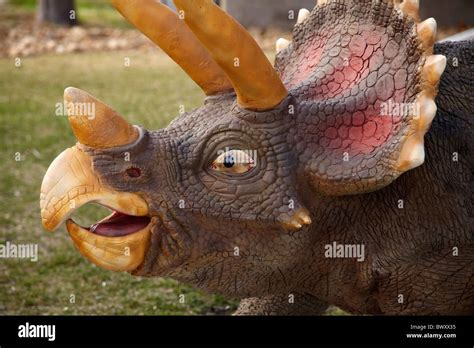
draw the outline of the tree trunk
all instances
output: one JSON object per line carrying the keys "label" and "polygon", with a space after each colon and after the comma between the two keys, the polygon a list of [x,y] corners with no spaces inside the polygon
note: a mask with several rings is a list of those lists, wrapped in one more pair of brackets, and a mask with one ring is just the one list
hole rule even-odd
{"label": "tree trunk", "polygon": [[77,24],[75,7],[74,0],[40,0],[39,3],[38,13],[38,17],[39,21],[44,22],[49,22],[61,25],[67,25],[71,26]]}

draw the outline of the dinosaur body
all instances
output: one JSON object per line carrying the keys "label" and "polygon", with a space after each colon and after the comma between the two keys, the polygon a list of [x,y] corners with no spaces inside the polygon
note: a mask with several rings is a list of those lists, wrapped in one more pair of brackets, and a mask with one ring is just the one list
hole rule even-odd
{"label": "dinosaur body", "polygon": [[[279,41],[275,72],[247,32],[209,1],[175,1],[187,24],[154,1],[113,1],[122,14],[169,53],[208,94],[203,106],[179,117],[163,130],[151,131],[129,125],[107,106],[79,89],[70,88],[64,93],[67,101],[96,103],[99,113],[95,119],[70,114],[71,125],[79,143],[53,161],[43,183],[41,197],[43,224],[53,230],[73,212],[74,208],[94,200],[116,211],[92,228],[81,227],[68,219],[67,228],[78,249],[93,262],[108,269],[127,271],[142,277],[168,276],[211,292],[243,298],[237,314],[319,314],[331,303],[353,313],[390,314],[474,314],[474,252],[472,210],[472,91],[472,43],[438,45],[433,53],[435,21],[419,22],[416,1],[335,0],[320,3],[312,13],[301,11],[292,44]],[[196,47],[196,68],[182,62],[187,58],[179,51],[173,51],[175,35],[186,38],[187,47]],[[402,114],[387,114],[386,105],[409,106]],[[150,16],[160,16],[159,27],[163,34],[157,36]],[[198,63],[204,67],[217,83],[206,82]],[[457,65],[448,64],[436,94],[444,66],[457,57]]]}

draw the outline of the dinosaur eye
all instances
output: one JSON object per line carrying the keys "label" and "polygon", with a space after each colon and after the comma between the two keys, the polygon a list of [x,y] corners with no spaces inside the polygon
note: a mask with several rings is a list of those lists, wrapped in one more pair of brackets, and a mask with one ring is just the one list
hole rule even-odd
{"label": "dinosaur eye", "polygon": [[255,166],[255,162],[253,158],[245,151],[239,150],[230,150],[220,154],[210,165],[210,169],[220,172],[227,173],[242,174],[247,172],[251,170]]}

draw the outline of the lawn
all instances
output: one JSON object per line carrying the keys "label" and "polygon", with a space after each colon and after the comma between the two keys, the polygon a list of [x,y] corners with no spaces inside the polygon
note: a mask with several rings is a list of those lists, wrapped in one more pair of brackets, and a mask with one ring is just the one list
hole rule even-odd
{"label": "lawn", "polygon": [[[148,53],[120,52],[24,58],[18,68],[13,59],[0,59],[0,169],[3,174],[0,181],[0,244],[8,242],[20,244],[38,243],[39,247],[39,259],[36,263],[20,259],[0,259],[0,314],[137,314],[178,315],[231,312],[235,307],[237,301],[227,301],[220,297],[208,295],[169,279],[141,279],[125,273],[116,273],[100,269],[84,259],[74,247],[64,227],[53,233],[45,231],[40,224],[39,193],[42,178],[51,161],[64,149],[76,143],[65,116],[55,116],[56,103],[61,102],[64,87],[74,86],[85,90],[111,105],[132,123],[155,129],[165,126],[177,115],[181,103],[188,110],[201,104],[204,94],[166,55],[156,50]],[[93,205],[79,209],[78,221],[91,222],[104,216],[104,212]],[[185,294],[185,304],[179,302],[179,294]],[[123,65],[126,58],[130,60],[130,67]]]}

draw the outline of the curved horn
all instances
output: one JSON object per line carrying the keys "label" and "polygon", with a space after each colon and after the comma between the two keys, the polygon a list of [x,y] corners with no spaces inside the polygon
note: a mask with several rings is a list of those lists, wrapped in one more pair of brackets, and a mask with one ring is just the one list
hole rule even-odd
{"label": "curved horn", "polygon": [[272,108],[281,102],[289,94],[277,73],[261,49],[249,33],[235,20],[216,5],[210,0],[174,0],[176,5],[183,13],[186,22],[193,32],[210,52],[214,59],[226,73],[229,77],[237,94],[239,104],[243,107],[248,109],[263,110]]}
{"label": "curved horn", "polygon": [[121,116],[108,106],[80,89],[69,87],[64,92],[64,99],[67,110],[68,118],[73,131],[79,143],[94,148],[110,148],[130,144],[137,140],[139,133],[137,129],[125,121]]}
{"label": "curved horn", "polygon": [[111,0],[114,7],[130,22],[148,37],[172,58],[203,90],[207,95],[211,95],[232,89],[232,85],[222,69],[218,66],[209,53],[202,45],[185,23],[171,10],[166,6],[154,0]]}

